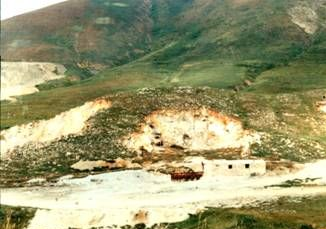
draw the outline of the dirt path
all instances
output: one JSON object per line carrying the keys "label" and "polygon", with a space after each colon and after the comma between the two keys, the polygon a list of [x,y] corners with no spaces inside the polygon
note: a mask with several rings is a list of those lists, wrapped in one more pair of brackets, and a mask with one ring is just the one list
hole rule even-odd
{"label": "dirt path", "polygon": [[[296,173],[282,176],[238,177],[204,176],[201,180],[183,183],[170,181],[170,176],[150,173],[141,170],[133,171],[126,171],[89,176],[85,178],[77,179],[62,178],[55,187],[42,187],[11,189],[2,189],[2,203],[15,206],[29,206],[39,208],[28,229],[39,229],[43,228],[54,229],[62,229],[70,227],[79,228],[85,228],[115,225],[133,224],[143,222],[149,225],[162,222],[176,222],[186,219],[189,213],[194,213],[208,206],[215,207],[234,207],[257,204],[261,201],[271,200],[283,196],[301,196],[326,194],[326,160],[304,165],[304,169]],[[266,187],[274,184],[279,184],[287,180],[302,179],[317,178],[312,186],[283,188],[279,187]],[[140,209],[143,217],[138,218]]]}

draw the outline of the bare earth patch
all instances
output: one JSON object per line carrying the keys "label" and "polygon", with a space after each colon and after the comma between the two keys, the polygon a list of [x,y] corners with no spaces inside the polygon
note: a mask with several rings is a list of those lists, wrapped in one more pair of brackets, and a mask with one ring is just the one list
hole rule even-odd
{"label": "bare earth patch", "polygon": [[91,171],[95,169],[107,168],[110,169],[138,169],[142,167],[140,165],[136,163],[132,163],[131,161],[127,159],[117,158],[117,159],[110,161],[99,160],[97,161],[90,161],[86,160],[86,161],[83,160],[79,161],[71,166],[73,169],[81,171]]}
{"label": "bare earth patch", "polygon": [[65,77],[64,73],[66,70],[64,66],[59,64],[49,63],[27,62],[1,62],[1,100],[13,100],[12,96],[31,94],[39,91],[35,86],[44,82]]}
{"label": "bare earth patch", "polygon": [[316,12],[312,9],[308,7],[302,6],[297,6],[289,10],[289,14],[291,17],[292,22],[297,25],[305,31],[305,32],[309,34],[313,34],[317,31],[318,27],[318,16]]}
{"label": "bare earth patch", "polygon": [[317,105],[317,109],[321,112],[326,113],[326,101],[320,101],[322,102],[318,102]]}
{"label": "bare earth patch", "polygon": [[200,109],[182,111],[172,110],[162,110],[154,112],[145,118],[145,122],[141,126],[139,131],[131,134],[124,139],[123,143],[126,147],[139,153],[145,152],[154,153],[158,153],[163,152],[170,148],[176,148],[191,151],[199,151],[225,149],[232,148],[241,150],[242,156],[249,155],[250,144],[259,142],[259,135],[248,130],[244,130],[241,122],[235,118],[226,116],[213,110],[204,108]]}
{"label": "bare earth patch", "polygon": [[92,116],[96,114],[99,110],[103,109],[110,108],[111,102],[104,99],[97,99],[97,100],[85,103],[85,104],[79,107],[74,108],[66,112],[60,114],[51,119],[34,122],[19,126],[15,126],[7,130],[1,131],[1,158],[5,158],[9,155],[7,154],[16,147],[31,143],[40,143],[49,142],[71,134],[80,134],[86,125],[86,121]]}
{"label": "bare earth patch", "polygon": [[[186,182],[173,182],[168,175],[147,172],[142,170],[133,170],[94,175],[82,178],[72,179],[68,176],[61,178],[58,182],[50,186],[8,189],[2,189],[2,203],[13,206],[27,206],[39,208],[27,229],[55,229],[105,227],[115,225],[120,226],[144,223],[149,226],[159,223],[177,222],[187,219],[189,215],[205,209],[207,207],[228,207],[255,206],[262,202],[271,201],[281,197],[298,197],[303,196],[326,195],[326,182],[325,170],[326,161],[318,161],[314,163],[304,164],[301,170],[291,173],[282,175],[268,174],[261,176],[225,176],[217,173],[205,175],[202,180]],[[283,187],[278,185],[290,180],[308,180],[315,180],[313,185]]]}

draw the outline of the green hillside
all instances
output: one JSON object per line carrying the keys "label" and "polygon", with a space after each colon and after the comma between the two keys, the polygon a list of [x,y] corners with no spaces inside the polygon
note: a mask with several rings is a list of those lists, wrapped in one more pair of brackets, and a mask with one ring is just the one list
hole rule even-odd
{"label": "green hillside", "polygon": [[[237,141],[254,133],[260,137],[253,143],[247,143],[251,158],[280,163],[280,173],[295,173],[294,163],[307,163],[326,158],[326,113],[316,106],[326,99],[326,0],[102,0],[69,0],[59,4],[1,21],[1,62],[50,62],[62,64],[66,67],[65,77],[38,85],[39,92],[17,97],[12,101],[1,101],[1,130],[43,119],[49,119],[60,113],[100,97],[112,102],[110,109],[104,109],[90,117],[80,134],[65,134],[59,139],[46,142],[36,141],[13,148],[8,159],[1,159],[0,174],[0,188],[28,186],[31,179],[47,179],[49,191],[59,178],[69,174],[76,178],[103,172],[112,172],[109,168],[96,168],[92,171],[78,171],[71,166],[80,161],[113,161],[118,158],[144,165],[167,161],[182,161],[189,156],[201,156],[207,159],[239,159],[239,148],[219,148],[215,150],[189,150],[175,144],[169,145],[162,154],[149,153],[140,146],[138,153],[122,144],[122,140],[133,133],[137,135],[141,126],[146,122],[154,133],[154,129],[148,119],[155,111],[195,111],[201,108],[218,112],[222,123],[225,116],[238,121],[245,130],[233,135]],[[192,229],[216,228],[241,229],[272,229],[276,228],[319,229],[325,228],[325,195],[299,199],[286,197],[237,208],[209,208],[204,211],[189,215],[188,220],[170,224],[155,225],[151,228]],[[35,209],[23,207],[0,206],[0,228],[25,228],[36,213]],[[19,139],[12,133],[10,146],[26,139],[25,135]],[[279,185],[295,185],[295,180],[289,180]],[[35,135],[35,139],[45,133],[41,127]],[[161,140],[157,143],[150,141],[151,146],[164,144]],[[224,132],[208,141],[215,142]],[[307,180],[307,186],[313,188],[315,184]],[[80,113],[75,111],[73,118],[77,120]],[[125,169],[118,166],[111,169],[117,171]],[[133,228],[147,228],[143,223]],[[58,129],[55,124],[51,124],[50,130]],[[90,182],[103,182],[92,178]],[[168,187],[161,191],[168,194]],[[190,136],[185,132],[183,140]],[[1,141],[7,137],[1,133]],[[25,133],[12,128],[13,132]],[[275,178],[279,174],[275,168]],[[283,168],[283,162],[289,166]],[[257,176],[253,172],[252,180]],[[35,129],[32,124],[28,128]]]}
{"label": "green hillside", "polygon": [[[58,80],[39,85],[40,93],[19,97],[17,103],[1,102],[1,129],[34,120],[47,118],[99,96],[122,90],[131,90],[144,87],[205,86],[257,93],[281,93],[307,91],[326,88],[326,31],[325,26],[326,10],[325,1],[279,0],[264,1],[254,0],[217,0],[213,1],[201,0],[123,0],[119,1],[107,0],[72,0],[60,4],[2,21],[1,45],[2,61],[46,61],[63,63],[68,69],[67,75],[76,76],[79,80],[73,82],[68,79]],[[293,21],[293,13],[315,30],[310,34]],[[297,8],[313,10],[315,16],[311,18]],[[32,113],[21,112],[27,105]]]}

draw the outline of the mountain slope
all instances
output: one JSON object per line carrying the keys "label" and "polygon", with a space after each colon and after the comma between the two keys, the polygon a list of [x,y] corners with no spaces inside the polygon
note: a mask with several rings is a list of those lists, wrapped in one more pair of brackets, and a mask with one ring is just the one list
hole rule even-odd
{"label": "mountain slope", "polygon": [[[168,0],[72,0],[60,4],[2,21],[1,45],[2,61],[38,61],[57,62],[65,65],[68,70],[66,74],[79,76],[82,80],[69,82],[65,79],[47,83],[37,86],[42,91],[37,94],[19,97],[17,104],[1,101],[1,128],[50,117],[95,98],[113,92],[124,90],[132,90],[144,87],[199,86],[249,91],[253,93],[281,93],[305,91],[326,88],[326,31],[325,27],[326,7],[324,0],[313,1],[295,0],[284,1],[276,0],[267,1],[255,0],[182,0],[178,1]],[[33,112],[25,113],[23,107],[29,107]]]}
{"label": "mountain slope", "polygon": [[[12,219],[15,223],[13,227],[20,228],[31,218],[37,223],[49,217],[57,221],[52,210],[60,212],[59,221],[65,220],[63,228],[80,226],[69,225],[68,218],[79,221],[84,204],[87,212],[102,213],[94,215],[86,213],[82,220],[98,223],[107,216],[109,199],[91,199],[94,192],[110,196],[120,199],[118,190],[122,190],[122,200],[126,195],[124,188],[137,183],[135,190],[129,189],[127,201],[136,207],[152,207],[145,201],[158,198],[144,194],[144,202],[137,196],[147,187],[149,192],[155,191],[164,198],[153,203],[154,208],[164,214],[169,205],[182,211],[187,217],[189,212],[177,206],[171,197],[187,196],[187,192],[180,192],[185,186],[189,192],[189,199],[183,198],[188,208],[194,193],[206,207],[204,196],[225,196],[221,199],[207,199],[210,203],[226,199],[237,205],[228,194],[233,181],[240,184],[232,188],[240,193],[239,206],[248,201],[256,206],[233,209],[206,209],[183,222],[152,227],[211,228],[312,228],[325,226],[324,197],[289,199],[290,195],[297,194],[298,190],[310,195],[323,193],[323,178],[317,175],[323,172],[324,161],[317,167],[305,163],[326,158],[326,0],[91,0],[70,0],[63,3],[3,21],[1,31],[1,59],[7,66],[6,79],[15,90],[16,84],[24,88],[23,82],[31,84],[34,93],[19,96],[14,89],[10,101],[1,99],[1,147],[0,188],[36,186],[33,192],[45,188],[44,194],[51,194],[50,202],[37,211],[8,207],[0,208],[0,219],[5,219],[8,228]],[[224,179],[215,164],[208,161],[217,159],[263,159],[268,172],[262,183],[253,163],[239,164],[227,163],[225,167],[232,174],[241,167],[248,178]],[[71,190],[61,176],[76,178],[115,170],[112,177],[94,177],[85,182],[71,178],[83,187],[95,187],[80,193],[75,201],[69,193],[62,195],[60,190]],[[188,183],[170,182],[168,175],[182,172],[205,175],[205,179]],[[30,199],[41,208],[42,199],[29,198],[20,190],[6,204],[13,204]],[[147,176],[119,171],[133,168],[155,171],[154,182],[140,183],[149,180]],[[157,218],[152,212],[137,209],[127,216],[138,220],[142,215]],[[201,165],[201,172],[185,167],[192,158]],[[67,207],[72,206],[67,218],[62,217],[60,206]],[[164,173],[163,183],[157,186],[156,171]],[[217,195],[214,188],[208,192],[210,179],[216,181]],[[309,169],[298,177],[293,176],[300,167]],[[95,202],[103,203],[103,210],[97,207],[87,210]],[[47,72],[56,80],[46,81],[42,76]],[[281,199],[268,204],[268,195]],[[256,198],[251,192],[251,183],[257,194],[262,191]],[[120,205],[118,211],[117,217],[124,214]],[[170,205],[164,204],[167,197],[172,200]],[[74,208],[78,209],[78,216],[74,218]],[[79,185],[72,185],[73,190],[77,190]],[[177,189],[178,196],[172,193],[173,189]],[[134,228],[144,228],[143,223]],[[44,65],[54,66],[45,70]],[[100,227],[107,226],[102,221]]]}
{"label": "mountain slope", "polygon": [[151,28],[151,24],[148,13],[150,3],[146,1],[129,1],[127,5],[111,4],[107,1],[102,1],[72,0],[30,13],[9,19],[2,22],[2,58],[6,60],[21,61],[19,60],[36,61],[48,61],[79,65],[80,68],[101,69],[102,65],[108,66],[112,65],[125,63],[135,58],[146,51],[148,41],[151,39],[149,32]]}
{"label": "mountain slope", "polygon": [[[241,60],[245,59],[262,60],[272,62],[288,61],[306,51],[312,49],[316,52],[323,50],[319,45],[325,41],[324,34],[320,36],[323,30],[322,22],[325,16],[325,4],[322,0],[316,2],[292,0],[287,2],[275,0],[269,1],[248,0],[244,1],[235,0],[231,1],[220,0],[216,1],[190,0],[175,1],[151,0],[122,1],[86,0],[79,1],[73,0],[3,21],[2,26],[2,59],[7,60],[19,60],[48,61],[68,63],[83,63],[103,64],[107,66],[120,65],[136,59],[152,51],[157,50],[174,41],[174,45],[153,58],[152,62],[159,65],[170,64],[176,64],[195,59],[212,57],[217,58]],[[307,10],[311,10],[316,16],[312,18],[305,16],[303,8]]]}

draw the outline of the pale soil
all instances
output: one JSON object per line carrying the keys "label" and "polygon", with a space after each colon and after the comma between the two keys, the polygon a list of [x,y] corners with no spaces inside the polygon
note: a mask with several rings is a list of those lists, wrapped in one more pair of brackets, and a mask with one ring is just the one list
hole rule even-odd
{"label": "pale soil", "polygon": [[308,7],[304,6],[297,6],[289,10],[289,14],[293,23],[297,25],[301,28],[308,34],[313,34],[317,31],[318,27],[318,16],[316,12],[312,9]]}
{"label": "pale soil", "polygon": [[250,145],[254,143],[259,143],[260,135],[248,130],[244,130],[241,121],[235,118],[226,116],[218,112],[204,108],[196,110],[187,110],[183,111],[173,110],[163,110],[154,112],[145,118],[145,123],[141,126],[140,130],[128,136],[123,140],[123,144],[130,149],[140,153],[144,151],[151,153],[156,153],[161,152],[170,147],[178,147],[186,150],[195,151],[213,150],[231,148],[236,148],[241,150],[242,156],[249,154]]}
{"label": "pale soil", "polygon": [[93,101],[88,102],[81,106],[62,113],[49,120],[43,120],[26,124],[25,125],[15,126],[1,132],[1,157],[2,159],[7,157],[10,151],[14,149],[15,147],[22,146],[26,144],[33,144],[50,142],[59,139],[64,136],[71,134],[80,134],[86,125],[88,119],[92,116],[96,114],[99,110],[108,108],[111,106],[111,102],[104,99],[98,99]]}
{"label": "pale soil", "polygon": [[[189,213],[195,213],[207,207],[238,207],[246,205],[255,205],[262,201],[269,201],[284,196],[297,197],[301,196],[326,195],[326,160],[304,165],[302,170],[291,174],[275,176],[271,174],[253,177],[245,176],[221,176],[217,174],[206,174],[200,181],[182,182],[172,182],[168,175],[150,173],[142,170],[116,172],[90,176],[78,179],[70,179],[70,177],[64,177],[54,186],[49,186],[29,188],[2,189],[2,203],[14,206],[27,206],[39,208],[28,229],[65,229],[69,227],[78,228],[86,228],[115,225],[121,226],[128,224],[133,225],[141,221],[149,225],[164,222],[176,222],[186,219]],[[285,188],[269,186],[278,185],[290,179],[319,178],[305,186]]]}
{"label": "pale soil", "polygon": [[1,100],[13,100],[13,97],[22,95],[31,94],[39,91],[35,86],[43,83],[47,81],[62,78],[66,76],[64,74],[66,70],[64,66],[59,64],[51,63],[29,62],[1,62]]}
{"label": "pale soil", "polygon": [[237,6],[235,7],[246,5],[256,4],[261,0],[231,0],[230,3],[231,1],[232,5]]}
{"label": "pale soil", "polygon": [[326,101],[322,101],[317,103],[317,107],[320,112],[326,113]]}
{"label": "pale soil", "polygon": [[91,171],[95,169],[107,168],[111,170],[112,169],[138,169],[142,166],[137,163],[132,163],[132,161],[127,159],[117,158],[117,159],[109,161],[110,162],[101,160],[95,161],[81,160],[71,166],[73,169],[81,171]]}

